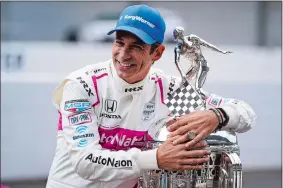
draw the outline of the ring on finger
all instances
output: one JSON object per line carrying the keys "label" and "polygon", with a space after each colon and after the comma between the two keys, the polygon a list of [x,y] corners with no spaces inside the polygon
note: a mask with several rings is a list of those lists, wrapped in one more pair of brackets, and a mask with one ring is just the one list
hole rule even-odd
{"label": "ring on finger", "polygon": [[187,133],[187,137],[189,141],[193,140],[196,136],[196,133],[195,133],[191,131]]}

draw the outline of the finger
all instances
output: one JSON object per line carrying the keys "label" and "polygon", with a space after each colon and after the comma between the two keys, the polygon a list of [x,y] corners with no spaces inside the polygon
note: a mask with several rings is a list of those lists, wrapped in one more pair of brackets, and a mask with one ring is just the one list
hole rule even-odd
{"label": "finger", "polygon": [[178,134],[179,137],[173,141],[173,145],[176,145],[181,144],[187,141],[188,139],[186,134],[181,136],[179,135]]}
{"label": "finger", "polygon": [[[180,137],[177,139],[173,141],[173,145],[175,145],[187,142],[188,140],[189,142],[188,131],[186,133],[182,133],[185,132],[181,127],[180,130],[181,128],[179,135]],[[194,131],[190,131],[193,132],[197,135],[198,134],[197,131],[196,131],[192,130]],[[173,132],[172,134],[171,132],[172,136],[174,136]],[[176,132],[179,130],[175,131]],[[176,134],[178,134],[177,132]],[[185,130],[185,127],[184,128]],[[181,135],[183,136],[180,136]]]}
{"label": "finger", "polygon": [[[177,132],[176,134],[183,135],[180,138],[173,142],[173,145],[177,145],[178,144],[190,141],[190,140],[194,139],[195,135],[199,134],[198,133],[198,131],[194,130],[189,130],[189,132],[187,127],[183,127],[185,128],[181,128],[176,131],[175,132]],[[173,131],[173,133],[171,133],[174,137],[174,133]],[[180,132],[179,134],[178,132],[179,130]],[[193,133],[193,135],[190,134]]]}
{"label": "finger", "polygon": [[195,138],[187,143],[186,144],[186,148],[190,148],[191,147],[200,141],[204,139],[204,133],[202,132],[200,132]]}
{"label": "finger", "polygon": [[172,132],[172,131],[176,130],[180,127],[187,124],[188,120],[187,119],[189,118],[184,118],[189,116],[187,115],[185,116],[178,117],[176,122],[172,124],[168,127],[168,130]]}
{"label": "finger", "polygon": [[177,135],[181,135],[180,136],[185,134],[186,132],[186,128],[185,127],[181,127],[179,128],[173,132],[172,131],[169,135],[169,137],[173,137]]}
{"label": "finger", "polygon": [[178,121],[176,120],[179,120],[183,118],[182,116],[176,116],[175,118],[168,121],[167,124],[169,126],[176,122]]}
{"label": "finger", "polygon": [[[170,136],[174,136],[180,134],[178,135],[182,135],[188,132],[193,130],[194,128],[195,130],[195,124],[196,124],[193,120],[193,118],[191,122],[188,118],[184,118],[181,120],[179,120],[175,123],[174,123],[168,127],[170,129],[168,129],[171,133],[170,132]],[[204,128],[201,127],[197,129],[201,130]],[[189,122],[191,123],[188,123]]]}
{"label": "finger", "polygon": [[192,129],[194,129],[194,126],[187,124],[188,125],[184,125],[176,130],[170,133],[170,136],[183,135],[188,135],[186,134],[190,131],[192,131],[196,133],[198,132]]}
{"label": "finger", "polygon": [[197,150],[183,151],[181,155],[181,156],[185,158],[200,157],[206,156],[211,154],[211,151],[209,150],[203,149],[201,150]]}
{"label": "finger", "polygon": [[176,130],[182,126],[181,120],[175,120],[177,121],[173,123],[167,127],[168,131],[170,131],[171,132]]}
{"label": "finger", "polygon": [[176,120],[178,119],[173,119],[167,122],[167,126],[169,126],[178,121]]}
{"label": "finger", "polygon": [[[181,137],[180,135],[176,135],[176,136],[166,138],[168,139],[166,140],[171,140],[169,141],[173,142]],[[174,146],[174,143],[173,144]]]}
{"label": "finger", "polygon": [[209,157],[203,157],[201,158],[185,158],[180,161],[180,164],[185,165],[196,165],[206,163],[209,161]]}
{"label": "finger", "polygon": [[188,149],[201,149],[207,147],[207,145],[208,145],[206,141],[203,140],[199,142],[194,145],[193,145],[189,148],[185,148]]}

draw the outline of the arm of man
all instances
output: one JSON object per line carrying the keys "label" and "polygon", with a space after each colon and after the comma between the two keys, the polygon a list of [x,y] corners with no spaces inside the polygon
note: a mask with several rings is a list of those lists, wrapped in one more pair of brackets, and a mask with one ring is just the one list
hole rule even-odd
{"label": "arm of man", "polygon": [[[235,132],[242,133],[250,130],[255,122],[256,116],[253,110],[250,105],[245,102],[241,100],[229,98],[225,98],[217,95],[204,92],[206,97],[206,110],[199,111],[188,114],[183,116],[179,118],[167,128],[172,132],[169,136],[173,137],[177,135],[183,135],[175,140],[173,144],[180,144],[188,140],[187,133],[191,131],[197,135],[193,140],[187,143],[187,147],[191,146],[195,144],[199,141],[205,138],[210,134],[215,131],[219,123],[218,119],[215,113],[208,109],[215,108],[222,108],[229,118],[228,123],[220,130],[227,130]],[[176,83],[180,82],[180,79],[174,78],[176,81]]]}
{"label": "arm of man", "polygon": [[251,129],[254,124],[256,119],[256,115],[252,107],[246,102],[242,100],[230,98],[225,98],[221,96],[215,94],[209,93],[204,91],[204,92],[206,96],[206,108],[207,110],[213,108],[222,108],[227,114],[229,118],[228,124],[221,129],[224,130],[231,130],[238,133],[242,133],[246,132]]}
{"label": "arm of man", "polygon": [[[82,178],[93,181],[109,181],[123,179],[130,179],[138,177],[140,174],[141,170],[154,169],[158,169],[157,165],[156,152],[157,149],[153,150],[144,151],[134,148],[127,151],[112,151],[103,149],[99,142],[100,140],[100,136],[98,130],[98,120],[97,116],[92,108],[76,113],[65,110],[65,103],[75,100],[81,100],[89,102],[88,97],[86,92],[74,82],[68,81],[64,87],[62,97],[60,104],[60,111],[62,115],[62,129],[65,141],[66,141],[70,159],[75,170]],[[82,124],[77,124],[76,118],[82,118],[89,119]]]}

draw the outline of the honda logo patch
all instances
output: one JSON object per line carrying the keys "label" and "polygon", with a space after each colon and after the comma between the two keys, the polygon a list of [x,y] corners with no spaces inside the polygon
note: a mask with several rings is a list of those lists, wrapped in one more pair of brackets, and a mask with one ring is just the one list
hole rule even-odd
{"label": "honda logo patch", "polygon": [[117,107],[117,101],[115,100],[106,99],[105,102],[105,111],[109,113],[114,113],[116,111]]}

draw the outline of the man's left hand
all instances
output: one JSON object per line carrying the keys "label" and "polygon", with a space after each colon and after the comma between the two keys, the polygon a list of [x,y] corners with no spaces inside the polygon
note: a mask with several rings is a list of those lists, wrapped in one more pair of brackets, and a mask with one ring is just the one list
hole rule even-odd
{"label": "man's left hand", "polygon": [[[173,141],[173,144],[176,145],[182,143],[187,142],[186,145],[187,148],[192,146],[204,139],[208,136],[213,132],[214,132],[217,127],[219,123],[218,119],[216,115],[213,111],[209,110],[202,110],[204,111],[199,111],[188,114],[177,118],[173,124],[172,122],[170,126],[168,126],[168,130],[171,132],[169,136],[169,137],[173,137],[179,135],[181,136],[177,138],[177,139]],[[193,132],[196,136],[195,138],[188,142],[189,138],[188,139],[188,134],[189,132]]]}

